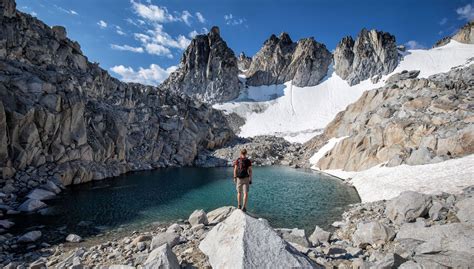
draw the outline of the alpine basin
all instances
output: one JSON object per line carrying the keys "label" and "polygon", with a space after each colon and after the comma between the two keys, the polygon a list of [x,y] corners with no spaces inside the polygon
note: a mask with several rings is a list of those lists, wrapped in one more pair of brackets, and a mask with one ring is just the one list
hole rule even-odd
{"label": "alpine basin", "polygon": [[[69,233],[81,228],[79,222],[89,222],[94,227],[105,227],[110,230],[118,227],[136,229],[155,222],[171,222],[181,219],[185,219],[196,209],[203,209],[207,211],[226,205],[236,205],[236,191],[232,179],[232,168],[173,168],[131,173],[114,178],[70,187],[55,199],[47,202],[50,206],[49,214],[44,216],[34,215],[21,217],[20,226],[46,225],[50,228],[66,226]],[[336,178],[316,172],[286,167],[274,166],[270,167],[254,167],[254,179],[250,189],[248,210],[250,214],[267,219],[273,227],[303,228],[310,233],[316,225],[328,229],[331,223],[341,218],[341,214],[348,205],[360,201],[356,191]]]}

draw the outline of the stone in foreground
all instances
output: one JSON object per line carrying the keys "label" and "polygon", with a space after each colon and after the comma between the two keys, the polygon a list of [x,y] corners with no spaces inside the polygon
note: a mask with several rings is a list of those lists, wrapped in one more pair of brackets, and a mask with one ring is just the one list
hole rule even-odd
{"label": "stone in foreground", "polygon": [[74,234],[70,234],[66,237],[66,241],[74,243],[77,243],[83,240],[82,239],[79,235]]}
{"label": "stone in foreground", "polygon": [[314,232],[310,235],[309,240],[312,244],[316,246],[322,244],[320,243],[329,242],[331,235],[331,233],[324,230],[318,226],[316,226]]}
{"label": "stone in foreground", "polygon": [[21,236],[18,240],[19,243],[28,243],[37,241],[42,235],[43,234],[39,231],[31,231]]}
{"label": "stone in foreground", "polygon": [[170,246],[171,247],[173,247],[178,244],[180,240],[178,239],[180,238],[178,234],[174,233],[166,232],[162,233],[161,233],[153,237],[151,244],[151,249],[154,249],[160,247],[164,244],[166,244]]}
{"label": "stone in foreground", "polygon": [[276,268],[323,268],[311,261],[307,257],[300,253],[284,240],[264,221],[258,220],[245,214],[240,210],[235,210],[226,220],[220,223],[211,230],[203,241],[199,245],[200,250],[208,256],[210,264],[214,268]]}
{"label": "stone in foreground", "polygon": [[410,191],[403,192],[397,197],[389,201],[387,205],[385,213],[389,219],[396,223],[400,223],[409,222],[415,221],[416,218],[421,217],[427,214],[431,203],[431,199],[429,196],[419,193]]}
{"label": "stone in foreground", "polygon": [[169,245],[165,244],[160,247],[152,251],[143,265],[143,269],[154,269],[158,268],[175,269],[179,269],[180,267],[178,260],[176,256],[172,251]]}
{"label": "stone in foreground", "polygon": [[214,225],[219,223],[225,220],[236,208],[232,206],[223,206],[225,207],[221,207],[207,213],[208,224],[210,225]]}
{"label": "stone in foreground", "polygon": [[358,247],[365,247],[368,245],[380,245],[385,243],[392,239],[395,235],[395,232],[390,228],[378,222],[371,222],[365,223],[361,222],[357,224],[357,228],[353,236],[353,244]]}
{"label": "stone in foreground", "polygon": [[32,212],[46,207],[47,205],[41,201],[40,200],[32,199],[28,199],[18,207],[18,210],[24,212]]}
{"label": "stone in foreground", "polygon": [[26,197],[31,199],[42,200],[46,200],[51,199],[55,197],[55,193],[52,192],[47,190],[37,188],[30,192]]}
{"label": "stone in foreground", "polygon": [[200,224],[202,224],[207,225],[208,223],[207,215],[206,215],[205,211],[201,209],[202,210],[195,210],[190,216],[188,220],[191,225],[194,226]]}

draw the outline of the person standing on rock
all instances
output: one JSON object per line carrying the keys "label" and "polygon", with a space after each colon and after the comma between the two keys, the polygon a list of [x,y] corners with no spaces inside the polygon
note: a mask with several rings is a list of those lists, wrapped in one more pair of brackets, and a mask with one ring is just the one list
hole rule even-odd
{"label": "person standing on rock", "polygon": [[[248,199],[249,185],[252,184],[252,164],[250,160],[246,157],[247,153],[247,149],[241,149],[240,153],[240,157],[234,162],[234,170],[233,175],[234,181],[236,185],[238,205],[238,208],[245,212],[246,212],[247,201]],[[241,203],[242,197],[243,193],[243,206]]]}

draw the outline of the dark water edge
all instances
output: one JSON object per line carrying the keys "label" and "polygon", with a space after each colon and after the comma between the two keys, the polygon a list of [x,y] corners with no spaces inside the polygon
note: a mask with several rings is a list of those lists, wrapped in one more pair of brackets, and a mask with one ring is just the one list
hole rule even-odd
{"label": "dark water edge", "polygon": [[[38,229],[43,231],[43,240],[50,243],[60,243],[70,233],[75,233],[87,238],[92,238],[98,235],[128,233],[134,230],[142,230],[150,227],[163,226],[181,219],[185,219],[196,209],[203,209],[207,211],[226,205],[235,205],[235,187],[231,179],[232,168],[206,168],[186,167],[184,168],[171,168],[127,173],[117,177],[70,186],[54,200],[46,201],[50,207],[48,215],[35,214],[18,216],[13,220],[16,224],[12,231],[17,233]],[[351,204],[360,202],[359,196],[354,188],[335,177],[315,171],[278,166],[254,168],[254,182],[251,186],[249,202],[249,212],[253,215],[268,219],[272,227],[303,228],[310,234],[316,225],[329,230],[332,222],[340,219],[343,211]]]}

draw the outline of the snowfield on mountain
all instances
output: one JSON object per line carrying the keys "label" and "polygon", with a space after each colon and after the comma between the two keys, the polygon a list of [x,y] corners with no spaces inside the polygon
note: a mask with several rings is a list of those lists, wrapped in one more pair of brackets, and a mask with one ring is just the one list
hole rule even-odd
{"label": "snowfield on mountain", "polygon": [[364,91],[380,87],[384,84],[386,79],[392,75],[407,70],[420,70],[419,78],[425,78],[438,73],[446,72],[454,67],[467,65],[474,56],[474,45],[461,43],[452,40],[447,45],[426,50],[409,50],[405,51],[399,64],[393,72],[384,76],[375,84],[369,79],[352,86],[342,79],[330,68],[327,75],[318,85],[310,87],[296,87],[290,81],[280,85],[249,87],[243,91],[237,99],[229,102],[214,105],[214,107],[228,113],[234,112],[245,119],[245,123],[241,128],[239,136],[250,137],[261,135],[273,135],[282,137],[291,142],[297,142],[304,143],[319,133],[337,114],[359,98]]}

